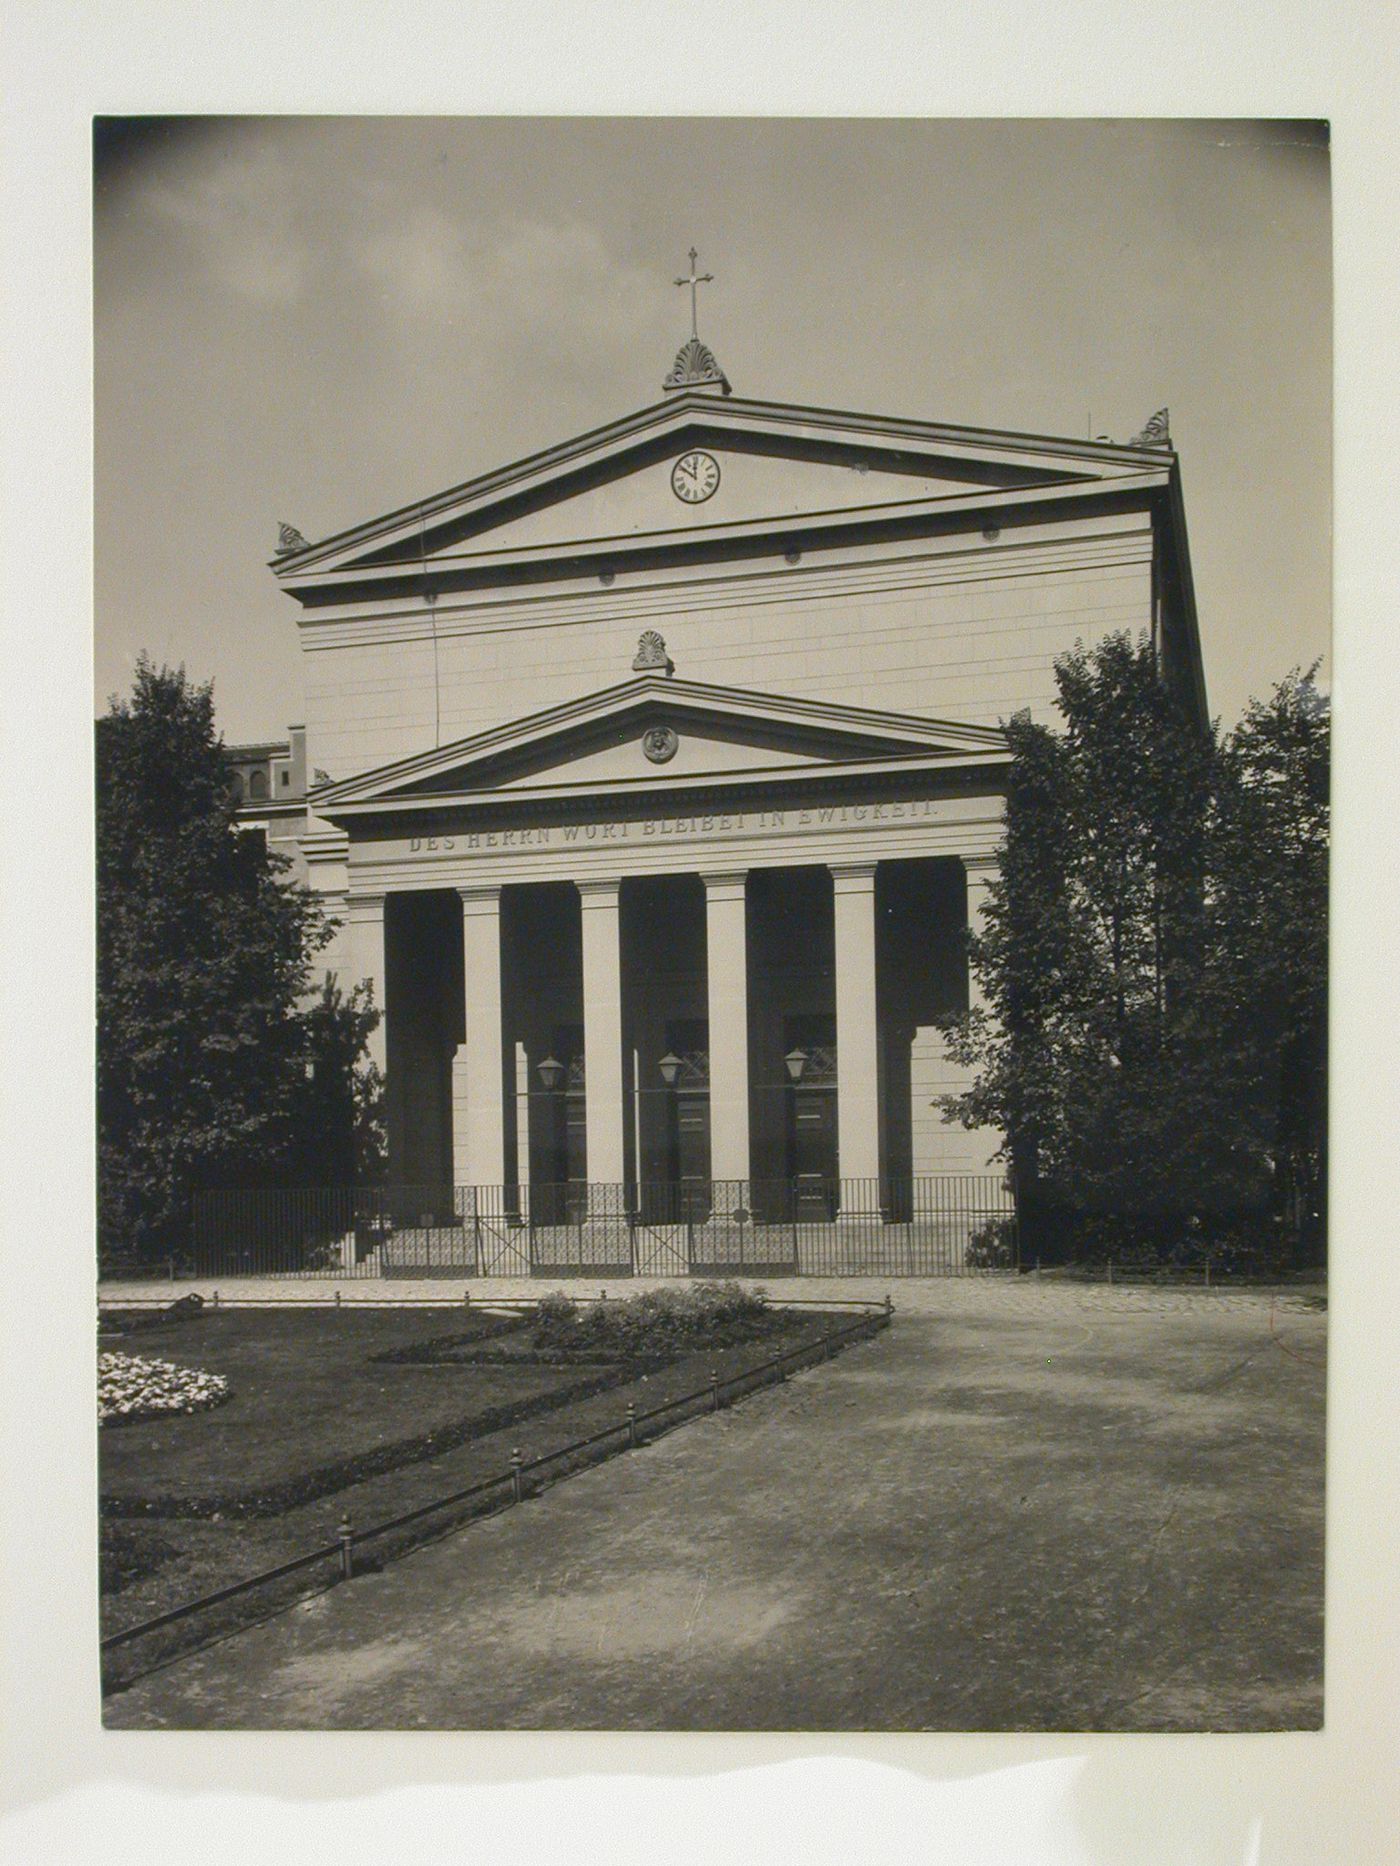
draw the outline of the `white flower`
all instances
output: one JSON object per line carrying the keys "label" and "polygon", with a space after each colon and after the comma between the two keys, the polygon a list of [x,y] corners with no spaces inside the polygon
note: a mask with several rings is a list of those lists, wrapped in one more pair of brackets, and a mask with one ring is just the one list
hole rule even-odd
{"label": "white flower", "polygon": [[226,1377],[162,1361],[110,1351],[98,1354],[99,1393],[98,1398],[99,1423],[176,1412],[189,1413],[220,1404],[229,1397],[229,1384]]}

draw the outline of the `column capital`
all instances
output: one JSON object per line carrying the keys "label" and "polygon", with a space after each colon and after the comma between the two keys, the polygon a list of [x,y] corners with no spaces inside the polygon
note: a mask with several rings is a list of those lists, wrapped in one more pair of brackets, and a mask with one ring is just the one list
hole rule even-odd
{"label": "column capital", "polygon": [[827,864],[837,891],[860,893],[873,889],[878,863],[872,861]]}
{"label": "column capital", "polygon": [[584,907],[596,906],[607,907],[617,905],[621,882],[621,877],[575,879],[574,883]]}
{"label": "column capital", "polygon": [[708,899],[733,899],[744,898],[748,869],[727,869],[722,871],[699,871]]}
{"label": "column capital", "polygon": [[360,922],[370,922],[384,918],[386,892],[350,891],[346,897],[346,911],[350,920]]}
{"label": "column capital", "polygon": [[457,890],[464,913],[492,913],[499,910],[501,891],[501,884],[477,884],[468,886],[459,886]]}
{"label": "column capital", "polygon": [[998,853],[985,854],[964,854],[959,857],[969,883],[985,884],[1000,878],[1000,857]]}

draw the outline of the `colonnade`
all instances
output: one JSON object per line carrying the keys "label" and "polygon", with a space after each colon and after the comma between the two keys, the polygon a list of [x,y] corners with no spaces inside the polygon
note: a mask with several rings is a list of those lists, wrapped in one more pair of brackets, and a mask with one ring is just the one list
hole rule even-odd
{"label": "colonnade", "polygon": [[[456,1184],[503,1185],[515,1178],[516,1162],[508,1156],[507,1086],[504,1052],[501,884],[461,885],[465,1037],[453,1062],[453,1176]],[[833,883],[836,1036],[838,1049],[837,1130],[839,1173],[843,1179],[878,1179],[881,1172],[880,1057],[877,993],[876,859],[827,864]],[[715,1182],[748,1182],[751,1173],[747,869],[699,870],[705,891],[711,1174]],[[575,880],[581,908],[587,1174],[594,1184],[619,1184],[626,1178],[623,980],[619,876]],[[357,977],[372,981],[377,1005],[385,1006],[385,894],[352,889],[346,904],[351,964]],[[995,858],[965,858],[969,924],[979,926],[988,883],[996,874]],[[387,1054],[383,1019],[371,1040],[371,1056],[383,1070]]]}

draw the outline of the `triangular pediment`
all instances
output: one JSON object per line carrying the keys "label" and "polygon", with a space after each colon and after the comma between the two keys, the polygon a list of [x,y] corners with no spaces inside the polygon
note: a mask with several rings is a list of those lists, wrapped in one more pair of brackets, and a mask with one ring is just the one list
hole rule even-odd
{"label": "triangular pediment", "polygon": [[1004,733],[991,728],[720,687],[650,671],[620,685],[315,792],[314,807],[323,818],[387,813],[446,803],[499,804],[761,783],[780,783],[853,770],[1000,763],[1008,756]]}
{"label": "triangular pediment", "polygon": [[1049,492],[1090,491],[1167,473],[1173,456],[1163,446],[1078,442],[842,413],[686,391],[631,417],[317,544],[302,544],[280,553],[274,565],[286,588],[308,600],[315,589],[419,578],[449,587],[452,575],[517,560],[591,559],[648,545],[656,549],[697,537],[718,542],[822,523],[883,522],[927,509],[994,506]]}

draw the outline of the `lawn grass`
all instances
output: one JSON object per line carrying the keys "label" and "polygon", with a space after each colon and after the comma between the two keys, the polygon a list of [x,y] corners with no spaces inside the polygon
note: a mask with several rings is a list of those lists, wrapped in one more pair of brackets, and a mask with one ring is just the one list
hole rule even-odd
{"label": "lawn grass", "polygon": [[[527,1462],[620,1424],[630,1401],[640,1413],[708,1386],[711,1370],[727,1381],[784,1349],[816,1340],[847,1315],[773,1310],[757,1336],[656,1358],[579,1366],[492,1359],[523,1333],[461,1309],[222,1311],[134,1335],[133,1350],[227,1374],[235,1395],[220,1409],[104,1428],[99,1442],[103,1498],[103,1633],[111,1633],[334,1541],[342,1516],[365,1528],[502,1473],[517,1447]],[[116,1686],[161,1656],[269,1610],[261,1590],[198,1625],[182,1624],[115,1651],[106,1680]],[[371,1547],[379,1560],[481,1508],[475,1504]],[[479,1341],[484,1360],[385,1361],[377,1356],[415,1353],[448,1341],[466,1353]],[[295,1577],[270,1598],[282,1600],[334,1578],[329,1564],[324,1573]],[[596,1450],[550,1469],[547,1482],[602,1454]]]}
{"label": "lawn grass", "polygon": [[[490,1366],[400,1363],[375,1357],[416,1348],[443,1330],[443,1313],[341,1310],[203,1312],[130,1337],[135,1351],[226,1376],[231,1398],[213,1411],[151,1418],[104,1428],[100,1443],[100,1486],[104,1516],[216,1516],[273,1514],[366,1475],[431,1456],[438,1443],[470,1437],[572,1393],[582,1384],[576,1370],[537,1362],[498,1363]],[[454,1335],[469,1347],[519,1336],[518,1324],[459,1311],[452,1315]]]}

